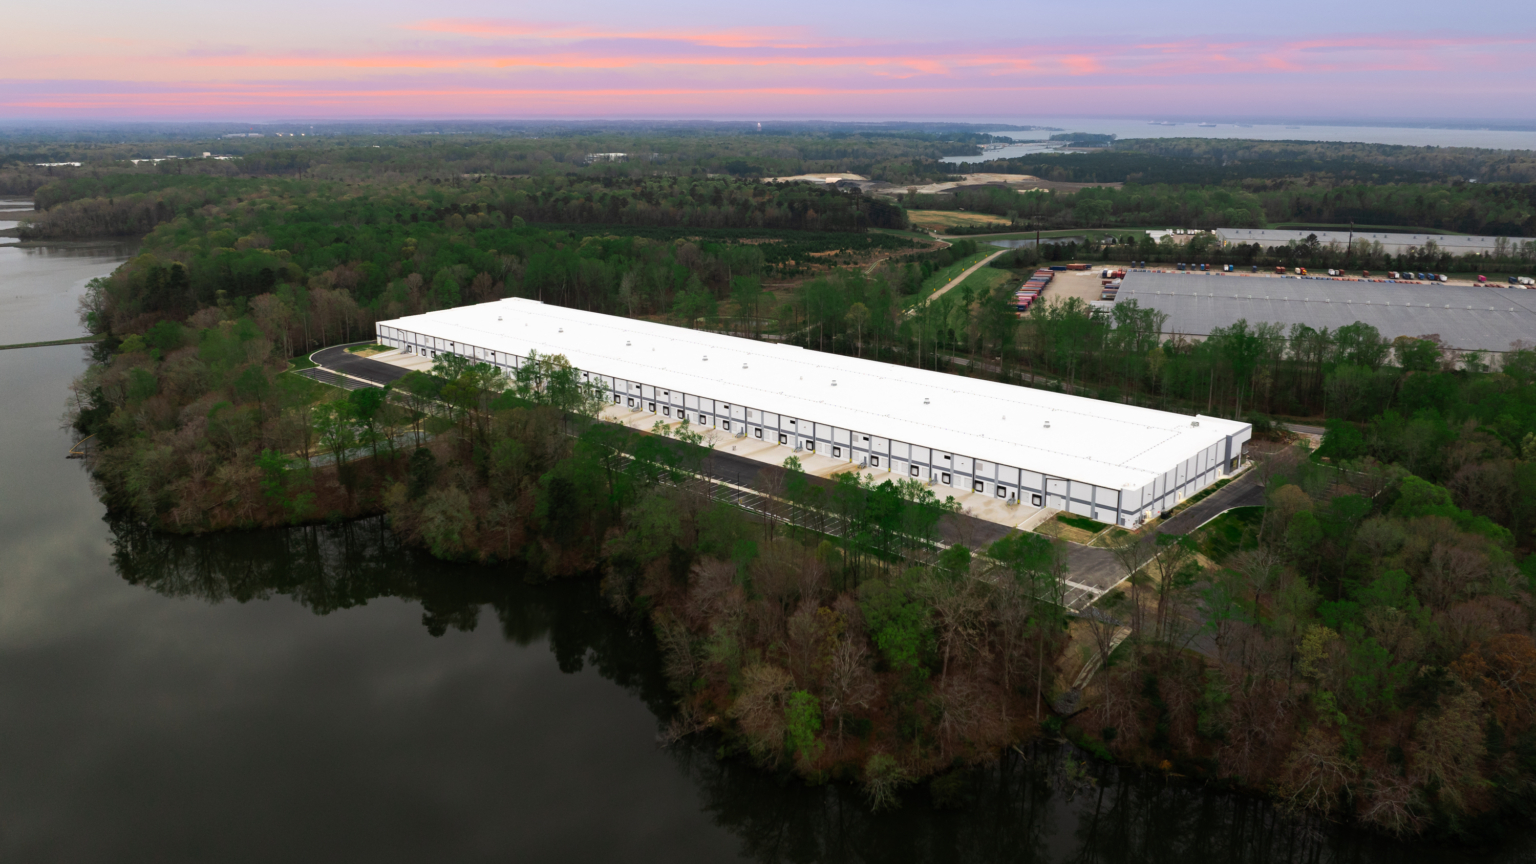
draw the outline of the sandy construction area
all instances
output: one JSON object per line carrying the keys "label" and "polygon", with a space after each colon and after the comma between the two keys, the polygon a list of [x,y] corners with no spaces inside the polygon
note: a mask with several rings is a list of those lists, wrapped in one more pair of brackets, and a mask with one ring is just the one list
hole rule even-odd
{"label": "sandy construction area", "polygon": [[782,177],[764,177],[762,182],[835,182],[839,180],[847,180],[866,181],[870,178],[858,174],[829,172],[830,173],[816,173]]}
{"label": "sandy construction area", "polygon": [[[1022,190],[1037,189],[1054,189],[1064,191],[1069,191],[1093,187],[1104,187],[1119,188],[1123,183],[1075,183],[1060,181],[1053,181],[1030,175],[986,173],[973,173],[963,175],[963,180],[953,181],[910,187],[920,194],[935,194],[953,191],[961,187],[984,185],[1000,185],[1012,187]],[[892,191],[907,191],[903,188],[895,187]]]}

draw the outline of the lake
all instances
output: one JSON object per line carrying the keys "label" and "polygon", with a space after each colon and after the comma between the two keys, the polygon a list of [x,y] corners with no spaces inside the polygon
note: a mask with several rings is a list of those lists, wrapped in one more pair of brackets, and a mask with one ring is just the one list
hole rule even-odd
{"label": "lake", "polygon": [[[654,740],[670,709],[647,626],[607,612],[590,580],[531,586],[507,569],[447,565],[400,546],[380,521],[188,538],[163,536],[108,518],[81,463],[62,458],[73,438],[58,426],[68,385],[86,366],[89,345],[0,351],[0,478],[0,817],[0,860],[93,862],[756,861],[1069,862],[1356,862],[1370,864],[1530,860],[1535,845],[1523,834],[1494,855],[1394,843],[1315,821],[1290,821],[1261,800],[1081,760],[1070,748],[1043,744],[966,774],[938,804],[926,788],[910,790],[900,811],[870,815],[857,789],[844,783],[813,788],[716,755],[718,742],[707,737],[664,749]],[[108,272],[131,247],[0,249],[0,316],[8,341],[79,334],[70,313],[85,279]]]}
{"label": "lake", "polygon": [[[1473,147],[1499,149],[1536,149],[1536,130],[1449,128],[1425,126],[1341,125],[1311,123],[1284,123],[1212,118],[1175,120],[1162,118],[1055,118],[997,119],[1000,124],[1054,128],[1072,132],[1115,135],[1120,138],[1222,138],[1260,140],[1289,140],[1368,143],[1416,146]],[[941,161],[966,164],[1028,155],[1049,149],[1041,143],[1053,132],[998,131],[990,134],[1008,137],[1016,141],[1038,143],[1020,144],[974,156],[947,157]],[[1215,126],[1201,126],[1208,121]]]}

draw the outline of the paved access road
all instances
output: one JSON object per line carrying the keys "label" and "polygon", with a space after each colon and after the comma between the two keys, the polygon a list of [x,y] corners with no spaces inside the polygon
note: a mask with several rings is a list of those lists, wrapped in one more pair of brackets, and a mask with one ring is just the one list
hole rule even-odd
{"label": "paved access road", "polygon": [[[1125,572],[1108,549],[1067,543],[1069,592],[1068,605],[1081,609],[1125,579]],[[1155,532],[1166,534],[1187,534],[1231,507],[1263,505],[1265,495],[1252,470],[1158,526]],[[322,368],[381,385],[403,378],[409,370],[345,352],[346,345],[317,351],[311,358]],[[1008,526],[960,514],[944,521],[940,537],[945,544],[963,543],[978,552],[1013,531]],[[718,479],[740,487],[753,488],[759,472],[768,464],[718,449],[712,455],[711,471]],[[833,480],[811,476],[810,482],[829,487],[834,486]]]}
{"label": "paved access road", "polygon": [[[919,304],[930,303],[937,299],[945,293],[964,282],[968,277],[998,257],[1014,250],[1008,249],[1003,249],[989,255],[964,271],[959,275],[938,289],[931,295]],[[913,311],[909,311],[909,315],[914,314],[916,306]]]}
{"label": "paved access road", "polygon": [[1250,469],[1227,485],[1157,526],[1156,533],[1181,535],[1192,533],[1202,525],[1229,509],[1246,506],[1263,506],[1265,502],[1264,487],[1259,484],[1256,471]]}
{"label": "paved access road", "polygon": [[321,367],[330,371],[367,381],[379,386],[395,382],[406,376],[410,370],[351,354],[346,350],[348,346],[343,345],[320,350],[311,355],[311,360]]}
{"label": "paved access road", "polygon": [[[1155,533],[1177,535],[1192,533],[1202,525],[1229,509],[1245,506],[1261,506],[1265,503],[1264,488],[1258,481],[1256,472],[1250,469],[1232,482],[1155,527]],[[1084,586],[1094,592],[1089,602],[1111,589],[1127,577],[1124,569],[1108,549],[1068,544],[1069,582]],[[1079,609],[1087,604],[1074,602],[1075,594],[1069,593],[1069,604]]]}

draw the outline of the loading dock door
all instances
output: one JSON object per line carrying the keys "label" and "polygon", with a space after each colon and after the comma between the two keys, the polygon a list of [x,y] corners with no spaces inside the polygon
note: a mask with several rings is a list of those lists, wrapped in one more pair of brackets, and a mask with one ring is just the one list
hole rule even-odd
{"label": "loading dock door", "polygon": [[1067,481],[1058,479],[1047,479],[1047,498],[1046,507],[1054,509],[1067,510]]}

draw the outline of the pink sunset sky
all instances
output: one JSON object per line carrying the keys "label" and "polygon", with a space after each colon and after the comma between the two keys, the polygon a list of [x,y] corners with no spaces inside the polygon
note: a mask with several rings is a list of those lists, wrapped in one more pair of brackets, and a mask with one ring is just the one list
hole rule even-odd
{"label": "pink sunset sky", "polygon": [[1097,0],[1053,4],[811,3],[611,3],[374,2],[129,3],[88,0],[67,5],[28,4],[6,11],[0,65],[0,119],[243,120],[311,118],[724,117],[965,117],[1193,115],[1530,122],[1536,119],[1536,17],[1527,0],[1496,0],[1467,7],[1416,2],[1248,4],[1199,0],[1166,4]]}

